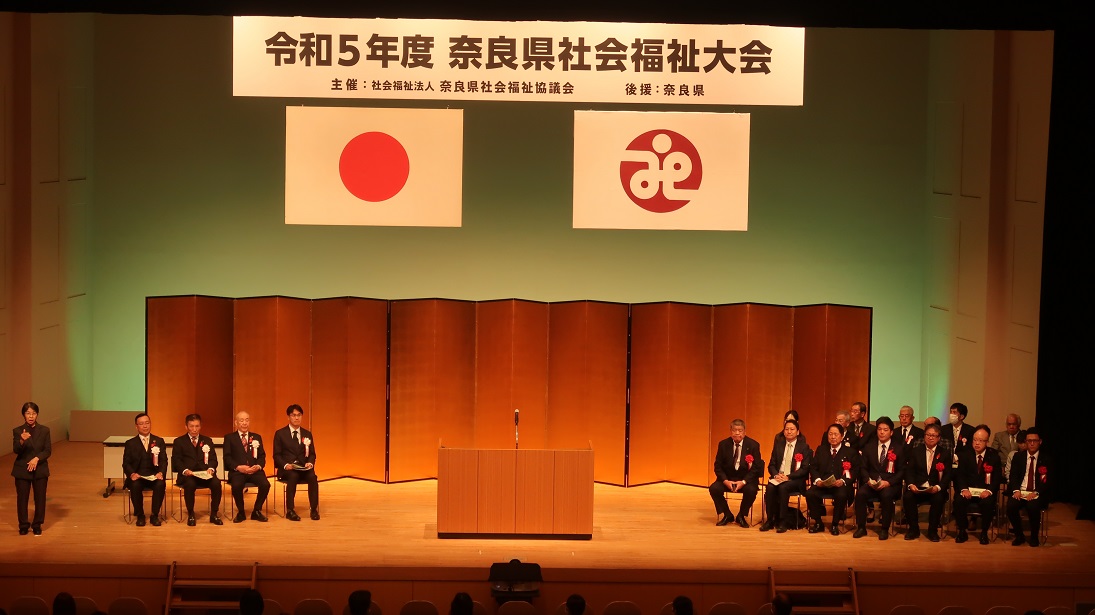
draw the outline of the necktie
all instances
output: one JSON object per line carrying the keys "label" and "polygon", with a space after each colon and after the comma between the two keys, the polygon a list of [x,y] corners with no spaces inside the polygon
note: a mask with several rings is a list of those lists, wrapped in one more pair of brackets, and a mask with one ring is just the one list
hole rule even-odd
{"label": "necktie", "polygon": [[294,441],[298,444],[299,444],[299,432],[295,430],[294,429],[292,433]]}
{"label": "necktie", "polygon": [[903,436],[902,436],[905,441],[908,442],[908,428],[906,427],[904,428],[903,429]]}
{"label": "necktie", "polygon": [[198,446],[198,439],[192,437],[192,443],[195,448]]}
{"label": "necktie", "polygon": [[143,436],[142,436],[141,440],[145,450],[147,452],[149,448],[148,443],[148,438]]}
{"label": "necktie", "polygon": [[977,459],[977,463],[979,470],[983,464],[983,456],[982,454],[978,454]]}
{"label": "necktie", "polygon": [[934,454],[934,451],[929,449],[925,452],[927,453],[926,458],[926,467],[930,473],[932,469],[932,462]]}
{"label": "necktie", "polygon": [[831,455],[835,460],[835,458],[837,455],[837,450],[839,449],[833,448],[832,451]]}
{"label": "necktie", "polygon": [[788,443],[785,451],[781,465],[780,472],[787,475],[791,470],[792,458],[794,454],[794,443]]}
{"label": "necktie", "polygon": [[886,456],[886,443],[882,444],[881,450],[879,458],[879,463],[884,465],[885,464]]}
{"label": "necktie", "polygon": [[1036,460],[1035,456],[1031,455],[1028,462],[1028,473],[1026,491],[1034,491],[1034,480],[1035,472]]}

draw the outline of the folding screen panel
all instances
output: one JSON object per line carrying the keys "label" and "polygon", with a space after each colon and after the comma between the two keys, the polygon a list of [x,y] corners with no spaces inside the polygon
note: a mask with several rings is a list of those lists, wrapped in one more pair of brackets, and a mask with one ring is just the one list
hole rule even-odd
{"label": "folding screen panel", "polygon": [[543,449],[546,445],[548,350],[548,304],[515,300],[502,300],[476,303],[476,345],[474,446],[481,448],[513,448],[515,444],[515,410],[519,410],[519,442],[522,449]]}
{"label": "folding screen panel", "polygon": [[629,432],[628,485],[634,485],[668,480],[688,484],[707,484],[709,460],[707,447],[711,437],[712,345],[712,306],[674,303],[632,305],[631,339],[630,428]]}
{"label": "folding screen panel", "polygon": [[391,301],[390,335],[389,482],[436,477],[438,441],[448,446],[467,447],[473,446],[475,349],[475,302],[423,298],[423,300]]}
{"label": "folding screen panel", "polygon": [[245,410],[251,415],[251,429],[268,438],[287,422],[285,410],[290,404],[308,405],[310,397],[311,345],[311,301],[284,297],[262,297],[235,300],[234,350],[235,356],[233,370],[235,388],[231,414]]}
{"label": "folding screen panel", "polygon": [[627,378],[628,305],[588,301],[549,303],[549,329],[547,447],[558,449],[581,449],[592,445],[594,452],[594,479],[599,482],[621,485],[625,484],[625,469]]}
{"label": "folding screen panel", "polygon": [[[713,460],[718,441],[729,436],[729,422],[738,417],[746,422],[747,435],[760,443],[762,454],[767,463],[775,434],[782,428],[783,415],[790,408],[793,346],[793,307],[759,304],[735,304],[714,306],[712,435],[709,456]],[[709,482],[714,480],[713,470],[708,467]]]}
{"label": "folding screen panel", "polygon": [[[821,431],[831,423],[837,410],[849,408],[854,401],[868,401],[870,385],[871,308],[831,305],[794,307],[794,345],[792,399],[793,406],[800,414],[811,445],[815,446],[820,440]],[[883,414],[896,414],[896,408],[883,412],[871,412],[872,420]]]}
{"label": "folding screen panel", "polygon": [[231,429],[230,410],[232,399],[232,353],[233,299],[196,296],[155,297],[146,299],[146,408],[152,418],[154,432],[167,438],[184,433],[184,416],[196,412],[202,414],[205,429],[218,435]]}
{"label": "folding screen panel", "polygon": [[349,476],[379,481],[386,480],[387,434],[387,349],[388,305],[386,300],[338,298],[312,301],[312,330],[311,405],[301,404],[306,410],[305,421],[316,436],[317,468],[322,478]]}

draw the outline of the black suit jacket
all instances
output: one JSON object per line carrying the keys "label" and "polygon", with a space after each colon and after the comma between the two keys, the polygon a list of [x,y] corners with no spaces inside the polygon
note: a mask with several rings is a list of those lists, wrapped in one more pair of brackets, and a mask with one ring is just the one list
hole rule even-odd
{"label": "black suit jacket", "polygon": [[995,449],[985,448],[981,465],[977,464],[977,454],[972,448],[959,452],[959,464],[954,477],[954,485],[956,494],[970,487],[976,488],[989,489],[995,494],[999,489],[1003,481],[1003,464],[999,454]]}
{"label": "black suit jacket", "polygon": [[832,455],[831,446],[827,443],[823,446],[818,448],[813,457],[811,465],[811,480],[825,479],[831,476],[845,479],[846,484],[853,485],[858,481],[861,471],[862,457],[860,453],[846,444],[842,444],[835,458]]}
{"label": "black suit jacket", "polygon": [[927,465],[927,448],[923,444],[912,447],[908,452],[905,479],[906,485],[915,485],[920,489],[925,482],[930,486],[939,486],[943,492],[947,492],[953,479],[952,467],[953,463],[952,459],[942,447],[936,446],[930,466]]}
{"label": "black suit jacket", "polygon": [[[753,485],[759,485],[759,481],[762,474],[763,462],[758,442],[745,435],[741,444],[741,456],[738,469],[734,468],[733,450],[734,442],[731,437],[720,441],[714,463],[714,471],[719,481],[728,480],[736,481],[741,480]],[[746,461],[751,455],[752,461]]]}
{"label": "black suit jacket", "polygon": [[891,438],[887,443],[887,461],[881,464],[879,460],[881,444],[876,437],[862,452],[860,484],[865,484],[870,480],[886,480],[892,485],[900,485],[905,472],[905,467],[908,459],[907,455],[909,448]]}
{"label": "black suit jacket", "polygon": [[[168,465],[166,443],[162,437],[150,433],[149,440],[149,451],[145,450],[139,436],[135,436],[126,442],[123,450],[122,467],[125,484],[129,484],[131,474],[136,473],[142,476],[154,475],[159,471],[166,479],[168,475]],[[153,464],[154,456],[151,450],[157,446],[159,450],[157,464]]]}
{"label": "black suit jacket", "polygon": [[[802,456],[799,461],[792,460],[791,471],[788,475],[789,481],[806,480],[809,475],[812,458],[812,452],[805,439],[800,436],[796,441],[793,451],[796,458]],[[786,442],[775,445],[768,465],[769,477],[774,477],[779,473],[786,450]]]}
{"label": "black suit jacket", "polygon": [[[172,446],[172,470],[179,475],[186,469],[195,472],[210,469],[216,470],[219,466],[215,447],[211,438],[200,434],[197,448],[192,444],[190,436],[186,434],[175,439]],[[202,448],[207,445],[209,449],[208,462],[206,464]]]}
{"label": "black suit jacket", "polygon": [[[266,449],[259,434],[252,432],[247,433],[252,445],[246,449],[238,431],[234,431],[224,436],[224,462],[229,479],[238,472],[234,469],[240,465],[257,465],[265,467],[266,459]],[[258,446],[253,445],[257,442]]]}
{"label": "black suit jacket", "polygon": [[896,425],[894,431],[894,438],[902,440],[905,445],[909,447],[919,444],[923,441],[924,434],[924,430],[914,425],[909,426],[909,435],[904,438],[900,437],[903,429],[900,425]]}
{"label": "black suit jacket", "polygon": [[955,438],[953,425],[943,425],[941,429],[941,439],[947,440],[951,443],[954,454],[958,454],[961,450],[972,447],[972,441],[975,430],[974,426],[963,423],[957,440]]}
{"label": "black suit jacket", "polygon": [[[16,455],[11,475],[18,479],[31,480],[49,477],[48,459],[51,455],[51,438],[49,428],[37,422],[33,428],[25,423],[13,429],[13,451]],[[27,471],[27,465],[35,457],[39,457],[35,472]],[[32,436],[24,442],[21,438],[21,434],[27,430]]]}
{"label": "black suit jacket", "polygon": [[[1039,496],[1048,498],[1051,492],[1051,488],[1057,478],[1052,461],[1043,451],[1038,450],[1035,473],[1035,486]],[[1008,495],[1024,488],[1027,477],[1027,466],[1029,453],[1024,451],[1018,451],[1013,458],[1011,465],[1011,472],[1008,482]]]}
{"label": "black suit jacket", "polygon": [[[293,439],[290,426],[287,425],[275,432],[273,443],[273,457],[278,477],[282,478],[287,471],[283,468],[287,464],[305,465],[307,463],[315,463],[316,458],[315,445],[311,431],[299,427],[301,442],[297,442]],[[304,439],[309,439],[308,454],[305,455]]]}
{"label": "black suit jacket", "polygon": [[856,427],[854,423],[849,425],[847,429],[847,440],[852,447],[861,452],[872,442],[876,440],[875,435],[875,425],[865,420],[858,435],[855,431]]}

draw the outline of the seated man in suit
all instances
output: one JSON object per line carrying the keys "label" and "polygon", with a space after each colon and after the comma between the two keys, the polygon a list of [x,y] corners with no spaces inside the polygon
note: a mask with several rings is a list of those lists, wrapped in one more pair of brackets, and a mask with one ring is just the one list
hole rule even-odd
{"label": "seated man in suit", "polygon": [[[1042,440],[1037,427],[1031,427],[1026,433],[1026,451],[1021,454],[1017,453],[1013,459],[1008,484],[1009,498],[1007,506],[1007,515],[1015,535],[1012,546],[1018,546],[1028,542],[1033,547],[1039,546],[1040,542],[1039,534],[1042,511],[1048,508],[1051,482],[1056,479],[1051,459],[1040,451]],[[1024,536],[1021,524],[1021,514],[1024,510],[1027,514],[1030,527],[1030,535],[1029,542]]]}
{"label": "seated man in suit", "polygon": [[905,517],[909,528],[904,540],[914,540],[920,536],[918,513],[918,505],[928,501],[929,507],[927,538],[933,542],[940,542],[938,531],[943,510],[949,496],[949,490],[952,479],[952,465],[950,457],[937,446],[940,439],[940,432],[937,426],[930,425],[925,430],[923,443],[912,447],[907,457],[905,480],[906,488],[902,500]]}
{"label": "seated man in suit", "polygon": [[147,413],[143,412],[136,415],[135,422],[138,435],[126,441],[123,450],[122,467],[126,485],[129,489],[134,513],[137,518],[136,525],[141,528],[147,523],[143,503],[143,491],[150,488],[152,495],[151,525],[161,526],[160,513],[166,491],[165,477],[168,472],[166,444],[163,438],[151,434],[151,420]]}
{"label": "seated man in suit", "polygon": [[[746,425],[742,419],[736,419],[731,422],[729,438],[720,441],[714,463],[715,482],[708,488],[717,512],[721,517],[715,525],[723,526],[735,521],[741,527],[749,528],[748,516],[757,494],[763,465],[758,442],[746,436]],[[733,516],[724,495],[726,492],[741,493],[741,504],[737,515]]]}
{"label": "seated man in suit", "polygon": [[988,531],[991,521],[996,516],[997,502],[996,494],[1003,479],[1000,456],[994,449],[988,447],[990,429],[985,425],[980,425],[975,428],[971,449],[962,451],[959,455],[959,462],[954,481],[955,488],[954,511],[958,532],[955,542],[962,543],[968,540],[968,512],[971,507],[976,508],[982,518],[980,544],[989,544]]}
{"label": "seated man in suit", "polygon": [[893,437],[901,441],[907,446],[912,446],[921,442],[924,435],[924,430],[918,427],[913,424],[914,416],[914,411],[912,407],[906,405],[901,407],[899,411],[899,424]]}
{"label": "seated man in suit", "polygon": [[859,538],[866,536],[867,508],[869,501],[878,499],[881,503],[881,528],[878,535],[880,540],[888,540],[890,527],[895,509],[895,501],[901,494],[907,448],[899,441],[892,440],[893,424],[889,417],[882,416],[875,423],[875,439],[862,451],[861,470],[859,487],[855,500],[855,509],[857,528],[852,537]]}
{"label": "seated man in suit", "polygon": [[950,425],[942,429],[941,438],[949,442],[953,451],[953,462],[957,464],[957,455],[961,450],[971,448],[974,428],[964,422],[968,412],[967,406],[962,403],[953,403],[949,410],[949,417]]}
{"label": "seated man in suit", "polygon": [[192,526],[196,525],[194,511],[195,489],[200,488],[209,488],[211,498],[211,507],[210,522],[216,525],[223,525],[217,513],[219,509],[221,497],[221,485],[216,473],[218,466],[218,460],[212,439],[201,434],[201,418],[198,413],[186,415],[185,422],[187,434],[173,440],[172,461],[172,469],[178,473],[177,484],[183,491],[188,516],[187,525]]}
{"label": "seated man in suit", "polygon": [[307,484],[311,520],[319,520],[318,505],[319,490],[318,479],[314,470],[316,455],[311,432],[301,427],[303,415],[303,410],[300,405],[292,404],[286,410],[288,425],[276,431],[274,438],[274,459],[278,478],[285,483],[286,510],[285,518],[291,521],[300,521],[300,517],[295,511],[295,499],[297,484],[303,482]]}
{"label": "seated man in suit", "polygon": [[1025,432],[1021,430],[1021,418],[1015,413],[1006,415],[1005,423],[1006,429],[994,434],[991,447],[997,451],[1004,466],[1004,478],[1011,476],[1008,472],[1012,455],[1017,451],[1025,448]]}
{"label": "seated man in suit", "polygon": [[851,406],[849,415],[851,422],[846,431],[849,442],[856,450],[861,452],[873,440],[875,427],[868,420],[868,410],[865,402],[854,402]]}
{"label": "seated man in suit", "polygon": [[[855,479],[861,474],[861,455],[851,447],[844,443],[844,429],[840,424],[834,423],[827,430],[828,445],[819,448],[813,456],[811,471],[814,481],[806,495],[810,516],[813,520],[809,533],[816,533],[824,531],[822,519],[824,512],[823,497],[833,497],[833,514],[831,530],[832,535],[839,535],[839,523],[843,520],[848,501],[852,498]],[[830,483],[826,480],[831,478],[836,480]]]}
{"label": "seated man in suit", "polygon": [[233,522],[238,523],[245,521],[243,493],[247,483],[256,486],[258,491],[251,519],[262,522],[268,521],[262,510],[270,489],[270,484],[263,470],[266,460],[266,453],[260,435],[249,431],[250,421],[249,413],[240,410],[235,417],[236,431],[224,436],[224,450],[225,464],[228,471],[228,480],[237,511]]}
{"label": "seated man in suit", "polygon": [[805,492],[812,458],[812,451],[804,439],[799,437],[799,428],[797,420],[789,419],[784,422],[784,442],[775,446],[768,466],[769,482],[764,496],[768,517],[759,531],[768,531],[775,527],[778,533],[786,532],[795,521],[795,517],[800,514],[797,510],[792,511],[788,502],[790,495]]}

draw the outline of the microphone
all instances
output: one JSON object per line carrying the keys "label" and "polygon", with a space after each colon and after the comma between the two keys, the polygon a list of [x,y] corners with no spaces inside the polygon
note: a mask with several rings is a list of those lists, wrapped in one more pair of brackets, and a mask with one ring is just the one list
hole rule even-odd
{"label": "microphone", "polygon": [[515,409],[514,420],[515,418],[515,426],[519,425],[519,409]]}

